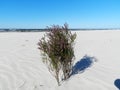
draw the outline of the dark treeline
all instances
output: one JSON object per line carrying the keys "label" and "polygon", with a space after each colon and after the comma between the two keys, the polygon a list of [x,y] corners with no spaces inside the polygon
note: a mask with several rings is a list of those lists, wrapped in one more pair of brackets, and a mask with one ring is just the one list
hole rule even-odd
{"label": "dark treeline", "polygon": [[[0,29],[0,32],[41,32],[48,31],[48,29]],[[75,29],[70,29],[68,30],[75,31],[85,31],[98,30],[120,30],[120,28],[89,28],[91,29],[85,28],[77,28]]]}
{"label": "dark treeline", "polygon": [[39,32],[46,31],[46,29],[0,29],[0,32]]}

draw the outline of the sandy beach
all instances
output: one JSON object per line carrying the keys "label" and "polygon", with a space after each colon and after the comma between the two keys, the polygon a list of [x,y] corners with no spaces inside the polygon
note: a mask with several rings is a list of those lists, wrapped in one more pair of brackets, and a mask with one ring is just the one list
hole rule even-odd
{"label": "sandy beach", "polygon": [[[115,81],[116,80],[120,78],[120,31],[118,30],[106,30],[98,31],[100,30],[97,30],[93,31],[72,31],[73,33],[76,32],[77,36],[75,43],[74,49],[75,51],[75,59],[74,64],[75,66],[78,61],[78,65],[80,65],[83,63],[79,61],[83,60],[84,64],[85,65],[82,64],[82,66],[83,67],[79,66],[81,68],[78,72],[70,77],[70,79],[64,82],[61,82],[61,86],[57,86],[57,83],[55,79],[50,73],[48,70],[47,66],[42,62],[42,58],[41,58],[37,43],[38,43],[40,38],[43,36],[45,32],[8,32],[0,33],[0,90],[117,90],[117,88],[114,83]],[[84,59],[85,54],[88,57],[87,61],[84,60]],[[90,57],[92,57],[92,61],[90,62],[89,63]]]}

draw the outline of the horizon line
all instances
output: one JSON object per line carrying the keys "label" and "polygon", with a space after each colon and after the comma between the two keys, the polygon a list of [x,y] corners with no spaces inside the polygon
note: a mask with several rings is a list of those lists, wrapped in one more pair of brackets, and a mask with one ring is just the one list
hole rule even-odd
{"label": "horizon line", "polygon": [[[113,29],[111,30],[116,29],[114,30],[119,29],[120,29],[120,28],[67,28],[70,30],[107,30],[105,29],[109,30]],[[48,28],[0,28],[0,30],[46,30]]]}

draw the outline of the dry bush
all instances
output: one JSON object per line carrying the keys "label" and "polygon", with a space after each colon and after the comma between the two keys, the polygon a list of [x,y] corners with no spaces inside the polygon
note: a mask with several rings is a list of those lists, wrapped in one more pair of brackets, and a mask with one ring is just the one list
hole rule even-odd
{"label": "dry bush", "polygon": [[[43,56],[43,60],[47,65],[49,69],[49,71],[53,74],[56,79],[58,83],[58,85],[60,85],[60,81],[61,79],[64,80],[68,79],[70,76],[72,69],[74,57],[74,51],[73,47],[75,38],[76,38],[76,34],[72,34],[70,30],[68,29],[68,25],[66,24],[63,25],[65,26],[54,25],[51,27],[47,27],[48,32],[46,34],[42,39],[38,42],[39,48],[41,51]],[[62,71],[63,77],[64,78],[60,77],[60,70]]]}

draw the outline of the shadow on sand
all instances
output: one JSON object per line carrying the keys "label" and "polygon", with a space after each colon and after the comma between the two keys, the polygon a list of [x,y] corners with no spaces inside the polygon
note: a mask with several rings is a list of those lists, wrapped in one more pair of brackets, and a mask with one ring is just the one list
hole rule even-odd
{"label": "shadow on sand", "polygon": [[83,73],[86,69],[92,66],[93,62],[96,62],[98,60],[94,57],[92,57],[85,55],[84,57],[73,66],[71,76],[79,73]]}
{"label": "shadow on sand", "polygon": [[116,79],[114,82],[114,85],[120,90],[120,79]]}

